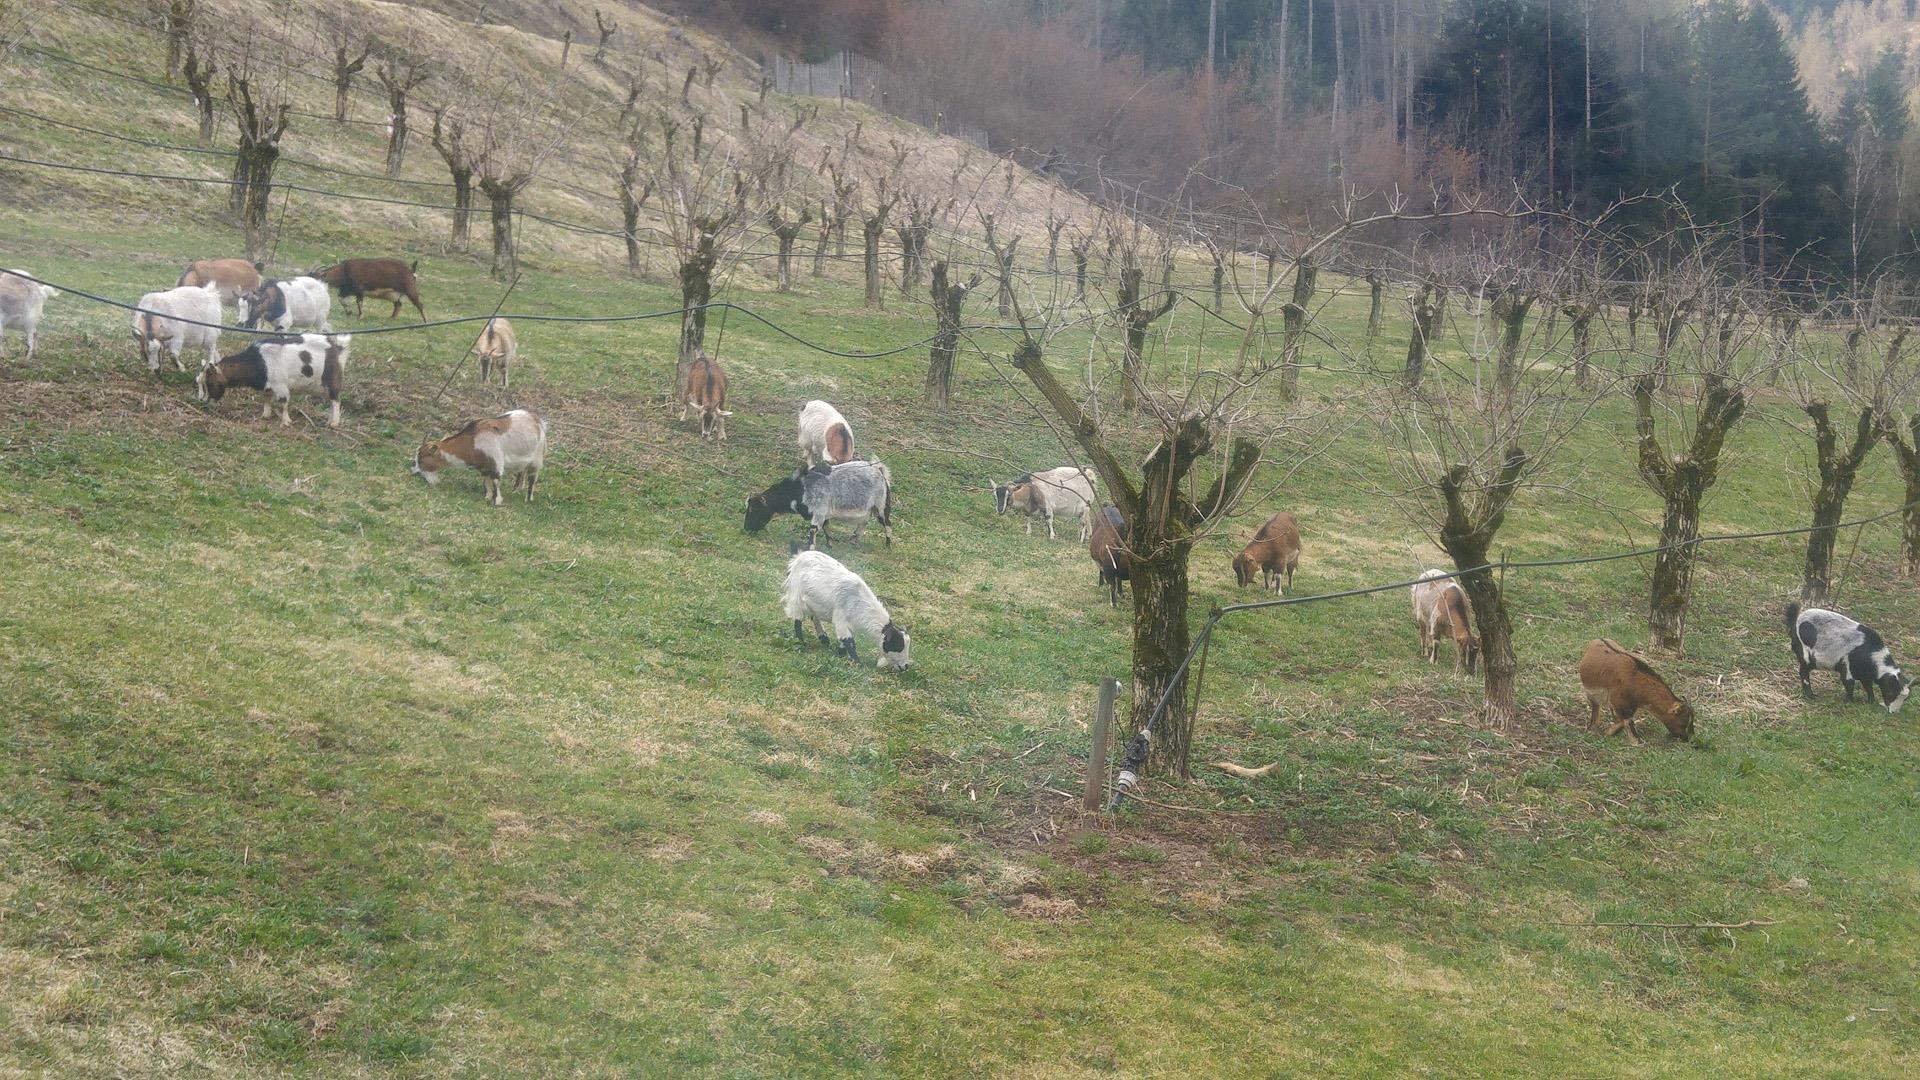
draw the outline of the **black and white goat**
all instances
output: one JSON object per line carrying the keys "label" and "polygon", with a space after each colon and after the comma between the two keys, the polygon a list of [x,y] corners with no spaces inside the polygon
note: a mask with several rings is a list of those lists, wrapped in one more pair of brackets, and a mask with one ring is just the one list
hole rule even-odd
{"label": "black and white goat", "polygon": [[797,470],[792,476],[747,499],[744,528],[753,534],[762,531],[776,514],[795,513],[809,520],[808,548],[818,537],[831,541],[827,530],[832,521],[854,522],[853,541],[857,542],[869,519],[881,522],[887,545],[891,544],[891,513],[893,506],[890,472],[884,464],[862,460],[833,465],[821,464]]}
{"label": "black and white goat", "polygon": [[[858,662],[855,632],[877,642],[880,652],[877,664],[881,669],[905,670],[909,665],[909,635],[893,622],[887,610],[863,579],[827,554],[816,551],[800,551],[789,560],[784,589],[785,613],[792,622],[795,638],[805,644],[803,623],[810,620],[821,643],[831,645],[836,640],[841,651],[852,661]],[[831,623],[835,637],[830,641],[822,627],[823,620]]]}
{"label": "black and white goat", "polygon": [[310,329],[325,333],[330,332],[331,299],[326,284],[313,277],[303,276],[285,280],[267,280],[256,289],[241,296],[237,302],[239,325],[245,328],[267,327],[284,332],[295,328]]}
{"label": "black and white goat", "polygon": [[1913,681],[1904,678],[1879,633],[1851,618],[1825,608],[1802,608],[1795,602],[1786,609],[1786,622],[1790,632],[1793,653],[1799,665],[1799,676],[1805,696],[1812,698],[1810,674],[1814,669],[1831,670],[1840,675],[1849,702],[1853,700],[1855,683],[1862,684],[1867,702],[1873,703],[1876,686],[1888,713],[1897,712],[1907,699]]}
{"label": "black and white goat", "polygon": [[267,392],[268,398],[263,404],[262,419],[270,418],[273,402],[279,402],[282,425],[290,424],[288,410],[291,393],[299,389],[322,394],[329,401],[329,427],[339,427],[340,398],[351,335],[305,335],[264,338],[202,370],[196,381],[203,398],[219,402],[230,389],[246,388]]}

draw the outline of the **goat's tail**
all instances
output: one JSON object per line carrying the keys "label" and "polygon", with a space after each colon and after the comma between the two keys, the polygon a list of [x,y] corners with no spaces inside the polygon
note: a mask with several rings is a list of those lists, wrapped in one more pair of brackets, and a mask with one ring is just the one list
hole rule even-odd
{"label": "goat's tail", "polygon": [[1791,633],[1796,629],[1801,608],[1800,602],[1796,601],[1789,604],[1785,610],[1785,623]]}

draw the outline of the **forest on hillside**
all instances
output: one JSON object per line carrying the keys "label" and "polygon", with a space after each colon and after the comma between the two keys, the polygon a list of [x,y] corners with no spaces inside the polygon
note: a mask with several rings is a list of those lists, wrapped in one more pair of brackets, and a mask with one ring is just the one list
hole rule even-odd
{"label": "forest on hillside", "polygon": [[847,47],[879,58],[955,118],[990,131],[996,148],[1054,163],[1062,177],[1085,186],[1096,177],[1211,206],[1238,202],[1270,219],[1306,223],[1344,195],[1398,192],[1429,203],[1456,192],[1517,190],[1534,200],[1590,213],[1634,192],[1674,191],[1700,220],[1737,221],[1749,236],[1747,259],[1758,268],[1860,282],[1895,264],[1913,267],[1918,220],[1908,178],[1920,153],[1912,119],[1920,13],[1918,0],[1703,0],[718,0],[708,16],[772,35],[796,53],[819,57]]}

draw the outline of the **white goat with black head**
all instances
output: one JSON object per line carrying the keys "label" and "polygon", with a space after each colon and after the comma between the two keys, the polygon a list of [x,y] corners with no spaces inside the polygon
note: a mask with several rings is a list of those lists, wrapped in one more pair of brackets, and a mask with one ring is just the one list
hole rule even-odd
{"label": "white goat with black head", "polygon": [[1855,683],[1862,684],[1867,702],[1873,703],[1875,688],[1879,690],[1884,707],[1890,713],[1897,712],[1908,697],[1912,681],[1904,678],[1879,633],[1851,618],[1825,608],[1802,608],[1795,602],[1786,609],[1786,622],[1790,632],[1793,653],[1799,665],[1799,676],[1805,696],[1812,698],[1810,674],[1814,669],[1831,670],[1840,675],[1849,702],[1853,700]]}
{"label": "white goat with black head", "polygon": [[[904,629],[894,624],[886,608],[861,577],[822,551],[800,551],[789,560],[784,589],[785,614],[791,620],[796,639],[805,644],[804,622],[811,621],[821,643],[831,645],[837,639],[839,649],[852,661],[858,663],[855,633],[877,642],[880,654],[876,665],[882,669],[905,670],[909,665],[910,638]],[[822,629],[823,620],[831,623],[835,636],[831,641]]]}

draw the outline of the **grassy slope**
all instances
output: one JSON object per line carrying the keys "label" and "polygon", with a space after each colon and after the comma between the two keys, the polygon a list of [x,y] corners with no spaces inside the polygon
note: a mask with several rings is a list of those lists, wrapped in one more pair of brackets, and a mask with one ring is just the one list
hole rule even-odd
{"label": "grassy slope", "polygon": [[[118,315],[57,300],[45,353],[0,381],[0,648],[0,1068],[77,1075],[163,1072],[468,1075],[553,1072],[674,1075],[1681,1074],[1898,1075],[1912,1071],[1917,959],[1911,722],[1793,695],[1776,613],[1798,567],[1791,541],[1715,549],[1702,572],[1690,657],[1663,665],[1701,706],[1704,746],[1634,749],[1572,731],[1571,661],[1588,636],[1637,641],[1644,566],[1622,563],[1512,577],[1529,732],[1509,739],[1468,727],[1472,683],[1417,663],[1401,597],[1330,604],[1229,625],[1208,674],[1205,755],[1287,763],[1276,777],[1149,794],[1243,812],[1132,811],[1113,822],[1082,820],[1043,788],[1075,786],[1094,677],[1124,670],[1123,617],[1101,605],[1083,552],[984,516],[986,479],[1062,455],[978,358],[966,359],[953,416],[918,404],[921,355],[855,362],[812,354],[737,320],[723,346],[736,382],[732,444],[706,448],[650,404],[671,348],[670,324],[521,328],[526,360],[509,395],[463,381],[433,399],[464,339],[455,329],[356,342],[344,433],[259,425],[244,400],[209,411],[132,375]],[[738,500],[788,466],[794,405],[829,395],[901,480],[900,543],[841,550],[916,632],[916,668],[888,679],[793,644],[776,611],[787,523],[758,538],[739,532]],[[0,262],[130,297],[231,238],[128,184],[58,191],[8,171],[25,192],[0,211]],[[1308,534],[1307,590],[1367,584],[1435,560],[1392,509],[1354,492],[1387,458],[1363,425],[1284,494]],[[403,466],[420,434],[513,402],[554,415],[556,452],[543,503],[491,510],[467,476],[427,491]],[[1584,501],[1532,495],[1502,534],[1516,557],[1645,541],[1650,503],[1619,450],[1627,419],[1614,401],[1577,441]],[[1708,515],[1713,530],[1802,520],[1792,410],[1771,402],[1734,437],[1735,462]],[[784,326],[842,347],[887,346],[927,332],[920,311],[861,312],[847,284],[806,282],[796,295],[741,294]],[[514,294],[515,309],[584,314],[668,306],[667,288],[566,270],[557,255]],[[1864,535],[1843,601],[1903,643],[1920,629],[1892,576],[1892,530]],[[279,263],[308,266],[344,233],[379,248],[384,220],[294,205]],[[434,311],[489,311],[498,294],[471,262],[439,257],[425,267]],[[1744,935],[1565,927],[1585,918],[1679,920],[1781,918]],[[1232,593],[1224,538],[1196,560],[1199,602]],[[1898,490],[1878,458],[1854,508],[1890,507]],[[1183,308],[1176,341],[1205,325]]]}

